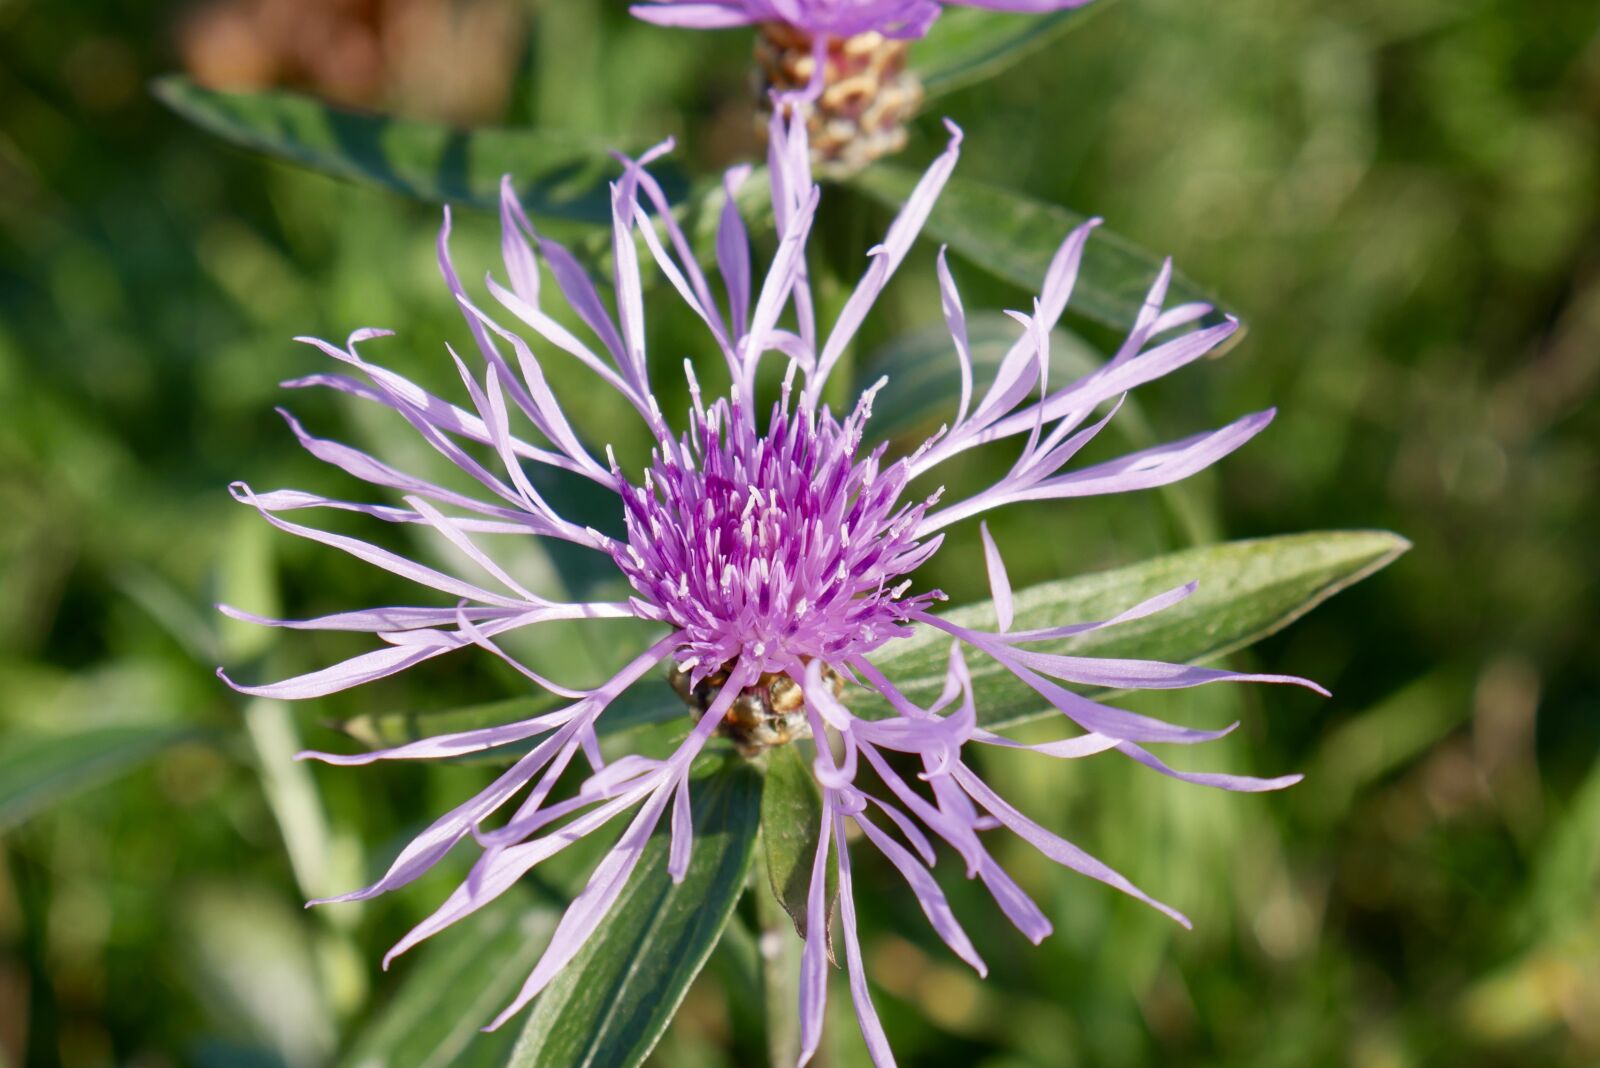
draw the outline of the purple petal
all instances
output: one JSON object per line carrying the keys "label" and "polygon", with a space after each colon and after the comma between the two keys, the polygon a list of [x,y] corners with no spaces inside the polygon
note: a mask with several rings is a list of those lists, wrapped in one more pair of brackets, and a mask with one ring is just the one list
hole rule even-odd
{"label": "purple petal", "polygon": [[671,818],[671,837],[668,868],[669,875],[674,883],[681,883],[687,872],[690,860],[693,836],[691,809],[687,775],[679,778],[675,793]]}
{"label": "purple petal", "polygon": [[980,528],[992,597],[997,617],[999,631],[1003,633],[1010,629],[1013,617],[1013,602],[1011,586],[1000,554],[987,526],[984,522]]}
{"label": "purple petal", "polygon": [[751,172],[747,165],[732,168],[724,174],[723,185],[725,199],[720,213],[716,239],[716,255],[718,266],[728,293],[733,331],[735,341],[746,333],[748,328],[752,273],[748,234],[737,206],[737,193]]}
{"label": "purple petal", "polygon": [[1107,620],[1067,625],[1060,627],[1021,632],[1013,632],[1005,636],[1009,643],[1016,643],[1059,639],[1093,631],[1152,615],[1185,599],[1197,589],[1198,582],[1190,582],[1150,598]]}
{"label": "purple petal", "polygon": [[421,942],[493,901],[518,881],[535,866],[601,827],[636,803],[645,791],[641,789],[602,805],[546,836],[526,844],[484,854],[468,879],[459,885],[435,912],[418,924],[390,949],[384,959],[385,969],[396,958]]}
{"label": "purple petal", "polygon": [[998,747],[1028,750],[1060,759],[1076,759],[1099,754],[1124,744],[1117,739],[1102,735],[1091,733],[1068,739],[1042,743],[1023,743],[979,728],[972,733],[973,740]]}
{"label": "purple petal", "polygon": [[961,386],[960,398],[954,424],[959,426],[965,419],[971,405],[973,390],[973,368],[964,310],[953,278],[948,268],[946,248],[942,246],[937,257],[937,271],[940,287],[942,309],[957,355]]}
{"label": "purple petal", "polygon": [[1124,741],[1119,743],[1116,748],[1138,762],[1162,774],[1188,783],[1239,792],[1263,792],[1283,789],[1302,781],[1303,775],[1293,774],[1268,779],[1220,773],[1181,772],[1171,768],[1148,751],[1133,743]]}
{"label": "purple petal", "polygon": [[360,766],[383,760],[425,760],[454,758],[525,740],[569,721],[581,710],[581,706],[576,705],[530,719],[492,727],[440,735],[393,747],[352,754],[335,754],[317,751],[305,751],[297,754],[297,759],[314,759],[331,765]]}
{"label": "purple petal", "polygon": [[927,919],[950,949],[975,969],[980,976],[986,976],[987,968],[952,912],[944,894],[927,870],[908,852],[862,814],[852,817],[865,835],[890,861],[908,882]]}
{"label": "purple petal", "polygon": [[630,7],[630,13],[639,18],[659,25],[695,29],[721,29],[748,25],[754,20],[735,5],[710,2],[684,2],[680,0],[657,0],[650,4],[636,4]]}
{"label": "purple petal", "polygon": [[494,812],[529,781],[548,757],[539,747],[522,757],[487,788],[437,820],[408,844],[395,859],[383,877],[365,889],[310,902],[314,905],[364,900],[407,884],[424,874],[470,832],[471,828]]}
{"label": "purple petal", "polygon": [[502,176],[501,196],[502,256],[513,291],[522,300],[535,307],[539,304],[539,277],[537,261],[528,239],[533,233],[532,226],[523,210],[514,188],[511,175]]}
{"label": "purple petal", "polygon": [[584,946],[617,899],[637,864],[672,792],[669,785],[656,787],[616,845],[606,855],[564,913],[537,964],[515,998],[484,1030],[496,1030],[541,992]]}
{"label": "purple petal", "polygon": [[1331,696],[1324,688],[1308,680],[1287,675],[1243,673],[1219,669],[1144,660],[1083,657],[1042,653],[1024,649],[1013,649],[1009,656],[1021,663],[1058,679],[1111,689],[1162,689],[1185,688],[1222,681],[1280,683],[1301,686],[1325,696]]}
{"label": "purple petal", "polygon": [[[462,609],[400,606],[382,607],[338,613],[302,620],[275,619],[247,612],[225,604],[217,604],[217,609],[229,618],[258,625],[301,630],[375,632],[446,626],[457,621]],[[521,611],[514,608],[471,608],[466,610],[469,619],[476,621],[505,618]]]}
{"label": "purple petal", "polygon": [[868,312],[919,234],[939,195],[956,164],[963,135],[958,127],[946,119],[950,138],[947,148],[930,166],[890,225],[882,245],[871,253],[871,263],[840,313],[821,353],[816,374],[808,378],[803,402],[807,408],[814,408],[831,371],[856,333]]}
{"label": "purple petal", "polygon": [[1117,872],[1071,843],[1050,832],[1027,818],[996,794],[965,766],[958,766],[955,775],[958,782],[975,800],[1015,833],[1029,842],[1052,860],[1122,891],[1166,914],[1188,929],[1193,925],[1183,914],[1149,896]]}
{"label": "purple petal", "polygon": [[814,1056],[822,1034],[827,992],[827,947],[831,922],[826,895],[827,859],[833,836],[833,813],[828,801],[832,798],[830,790],[823,795],[825,801],[807,896],[807,933],[802,955],[799,997],[799,1008],[802,1051],[797,1064],[804,1066]]}
{"label": "purple petal", "polygon": [[[838,860],[838,898],[841,909],[841,929],[845,944],[847,969],[852,998],[859,1025],[870,1055],[876,1068],[892,1068],[895,1062],[868,991],[857,931],[857,920],[854,906],[849,852],[841,847]],[[834,813],[834,834],[842,844],[844,838],[843,814]]]}
{"label": "purple petal", "polygon": [[985,854],[978,871],[979,876],[1005,915],[1021,933],[1036,946],[1053,931],[1052,925],[1039,907],[992,858]]}

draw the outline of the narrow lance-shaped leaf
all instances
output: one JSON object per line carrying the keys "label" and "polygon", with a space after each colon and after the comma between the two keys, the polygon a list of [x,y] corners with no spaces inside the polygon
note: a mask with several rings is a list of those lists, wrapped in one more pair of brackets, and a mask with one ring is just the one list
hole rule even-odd
{"label": "narrow lance-shaped leaf", "polygon": [[[800,938],[805,939],[811,921],[807,914],[807,901],[814,858],[818,845],[822,811],[821,794],[804,757],[795,745],[780,747],[769,753],[761,813],[762,837],[768,879],[772,894],[788,914]],[[827,892],[828,914],[831,918],[837,891],[837,863],[830,857]]]}
{"label": "narrow lance-shaped leaf", "polygon": [[[1037,290],[1062,239],[1086,217],[1010,190],[958,177],[950,178],[923,230],[926,239],[943,243],[986,270],[1031,292]],[[1131,328],[1163,260],[1101,226],[1089,240],[1068,311],[1121,332]],[[882,162],[851,177],[849,184],[874,199],[898,210],[917,183],[918,172]],[[1175,273],[1169,290],[1168,306],[1200,300],[1213,305],[1212,322],[1225,311],[1214,297],[1183,276]]]}
{"label": "narrow lance-shaped leaf", "polygon": [[[1151,615],[1070,638],[1029,644],[1029,648],[1048,653],[1151,659],[1185,664],[1214,660],[1279,630],[1337,592],[1378,571],[1410,547],[1405,539],[1382,530],[1309,533],[1235,542],[1180,551],[1127,567],[1029,587],[1015,594],[1013,632],[1108,619],[1154,595],[1195,580],[1199,587],[1189,598]],[[936,698],[944,684],[950,636],[923,625],[912,638],[889,644],[872,659],[912,701],[927,704]],[[992,729],[1053,713],[1034,691],[995,661],[981,655],[970,658],[979,724]],[[991,601],[950,611],[946,617],[966,627],[994,630],[997,618]],[[854,712],[869,717],[889,714],[885,703],[861,688],[845,695]]]}
{"label": "narrow lance-shaped leaf", "polygon": [[674,885],[667,871],[670,832],[665,820],[650,842],[621,897],[582,951],[538,999],[508,1063],[517,1068],[630,1068],[641,1063],[658,1041],[727,924],[747,879],[759,823],[761,776],[745,762],[732,758],[712,762],[696,773],[691,788],[695,844],[684,882]]}
{"label": "narrow lance-shaped leaf", "polygon": [[552,903],[538,901],[530,894],[517,888],[452,929],[449,937],[432,941],[416,961],[405,964],[400,985],[348,1049],[340,1064],[350,1068],[441,1068],[472,1065],[502,1065],[515,1036],[510,1032],[483,1033],[482,1024],[515,996],[548,941],[558,915]]}
{"label": "narrow lance-shaped leaf", "polygon": [[972,8],[948,8],[924,37],[912,45],[910,67],[922,82],[926,98],[932,98],[995,75],[1062,36],[1067,31],[1079,27],[1115,0],[1098,0],[1086,6],[1052,12],[1039,16],[1023,15]]}
{"label": "narrow lance-shaped leaf", "polygon": [[[426,201],[459,203],[487,209],[497,208],[501,176],[510,173],[525,207],[534,214],[604,224],[611,218],[607,182],[618,171],[608,146],[588,137],[560,132],[504,128],[462,129],[445,124],[357,112],[330,106],[308,96],[283,91],[223,92],[206,89],[181,76],[169,76],[154,82],[153,93],[182,117],[234,145],[342,178],[373,184]],[[669,192],[680,184],[668,181]]]}

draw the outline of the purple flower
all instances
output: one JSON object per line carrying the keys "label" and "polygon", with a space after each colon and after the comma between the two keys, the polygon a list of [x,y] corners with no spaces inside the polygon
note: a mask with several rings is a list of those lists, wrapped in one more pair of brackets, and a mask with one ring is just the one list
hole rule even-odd
{"label": "purple flower", "polygon": [[[820,400],[831,373],[916,237],[958,158],[958,129],[892,224],[829,332],[818,333],[804,254],[818,204],[803,123],[774,116],[768,163],[778,247],[763,279],[753,277],[747,232],[732,199],[749,169],[731,170],[715,244],[720,287],[702,272],[647,165],[670,145],[625,163],[613,190],[614,313],[566,249],[534,232],[506,182],[502,203],[505,282],[486,281],[500,309],[532,331],[545,351],[577,359],[636,412],[656,442],[650,465],[636,478],[589,449],[568,421],[531,346],[467,296],[448,254],[449,212],[439,239],[439,262],[478,350],[472,363],[452,352],[468,403],[456,405],[369,361],[362,348],[384,332],[358,330],[343,347],[306,338],[347,370],[288,382],[330,388],[385,406],[481,488],[474,496],[410,475],[350,446],[312,436],[287,414],[291,429],[313,455],[399,497],[398,504],[352,503],[294,490],[232,492],[280,529],[330,545],[444,595],[440,604],[373,608],[305,620],[269,620],[226,607],[229,615],[277,627],[372,632],[382,645],[342,663],[277,683],[235,688],[268,698],[309,699],[372,681],[469,645],[490,651],[569,703],[531,720],[436,737],[359,755],[306,754],[336,764],[451,757],[521,742],[532,745],[499,779],[421,832],[374,884],[331,900],[365,899],[412,882],[469,836],[482,850],[467,880],[390,951],[386,961],[493,900],[535,866],[593,830],[627,816],[627,827],[567,910],[543,956],[496,1026],[536,997],[603,922],[661,819],[670,819],[669,872],[681,879],[692,857],[689,768],[745,692],[782,683],[815,743],[824,810],[810,891],[810,915],[823,915],[829,855],[836,856],[846,964],[859,1022],[878,1064],[893,1060],[869,999],[857,937],[847,829],[852,822],[904,877],[939,936],[981,974],[985,967],[930,874],[936,839],[952,847],[1010,920],[1034,942],[1051,930],[1045,915],[991,858],[983,834],[1006,827],[1055,860],[1188,921],[1085,853],[1031,821],[972,772],[969,746],[1023,747],[1064,760],[1115,750],[1169,777],[1232,790],[1269,790],[1297,781],[1175,771],[1145,748],[1150,743],[1195,744],[1228,732],[1186,728],[1089,700],[1061,684],[1153,690],[1232,680],[1310,682],[1182,665],[1044,654],[1036,644],[1146,616],[1185,598],[1192,584],[1133,605],[1114,618],[1045,630],[1013,631],[1012,595],[997,545],[981,530],[999,627],[992,632],[959,626],[931,613],[938,591],[916,589],[916,569],[939,550],[944,528],[1008,504],[1131,491],[1175,482],[1232,452],[1267,425],[1270,410],[1219,429],[1069,472],[1067,464],[1107,424],[1125,392],[1197,360],[1237,330],[1234,321],[1199,327],[1206,305],[1164,306],[1171,264],[1162,269],[1125,343],[1099,370],[1063,386],[1048,381],[1050,332],[1066,307],[1095,220],[1066,235],[993,383],[977,391],[960,298],[941,251],[937,263],[942,305],[962,379],[953,421],[904,457],[865,443],[876,385],[838,417]],[[674,432],[651,391],[638,242],[704,325],[732,383],[727,395],[708,401],[686,363],[691,402],[683,433]],[[661,637],[598,688],[576,689],[533,673],[495,644],[503,633],[548,622],[628,618]],[[595,726],[617,695],[670,659],[688,691],[706,694],[688,736],[667,759],[602,759]],[[556,602],[528,588],[479,545],[488,535],[560,539],[608,556],[634,590],[626,601]],[[1026,746],[980,728],[964,648],[997,660],[1079,730],[1062,741]],[[356,539],[292,522],[289,513],[330,508],[431,528],[476,565],[471,577],[441,571]],[[929,708],[914,704],[874,664],[871,654],[923,626],[952,637],[945,691]],[[616,494],[626,540],[569,522],[538,492],[526,465],[551,466]],[[1004,477],[971,497],[946,503],[927,478],[948,459],[1004,438],[1021,439],[1021,453]],[[824,1012],[826,923],[808,925],[801,1003],[805,1061],[816,1049]],[[881,694],[893,714],[868,720],[851,713],[840,679]],[[758,411],[756,382],[763,359],[777,359],[785,371],[778,400]],[[582,338],[542,310],[549,279],[586,329]],[[590,770],[576,795],[551,800],[558,778],[583,761]],[[890,754],[908,755],[922,770],[908,780]],[[483,824],[520,798],[498,828]],[[885,791],[868,793],[866,767]]]}
{"label": "purple flower", "polygon": [[920,38],[936,20],[945,3],[1019,13],[1037,13],[1082,6],[1090,0],[648,0],[629,9],[635,16],[658,24],[696,29],[717,29],[764,23],[781,23],[807,33],[844,37],[870,32],[897,39]]}

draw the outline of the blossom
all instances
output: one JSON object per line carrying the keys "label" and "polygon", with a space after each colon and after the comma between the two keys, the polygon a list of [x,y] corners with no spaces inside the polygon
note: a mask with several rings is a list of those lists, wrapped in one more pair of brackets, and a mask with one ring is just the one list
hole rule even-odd
{"label": "blossom", "polygon": [[1019,13],[1039,13],[1082,6],[1090,0],[647,0],[630,8],[634,16],[662,25],[701,29],[717,29],[765,23],[783,24],[811,34],[848,37],[873,31],[897,39],[920,38],[938,17],[945,3]]}
{"label": "blossom", "polygon": [[[1206,742],[1228,732],[1176,725],[1090,700],[1064,685],[1156,690],[1230,680],[1309,682],[1141,660],[1079,657],[1040,651],[1039,644],[1161,612],[1191,594],[1192,583],[1129,606],[1110,619],[1042,630],[1013,630],[1013,598],[1002,557],[986,526],[981,531],[997,623],[993,631],[958,625],[932,611],[942,594],[916,586],[918,568],[940,550],[944,529],[1012,504],[1132,491],[1175,482],[1231,453],[1268,425],[1272,410],[1121,458],[1067,470],[1132,389],[1202,358],[1238,329],[1231,318],[1205,326],[1206,304],[1165,306],[1171,263],[1162,267],[1126,340],[1102,367],[1064,386],[1050,383],[1050,333],[1067,306],[1096,219],[1067,233],[992,382],[978,390],[959,293],[941,249],[936,276],[961,386],[951,422],[903,456],[867,436],[882,380],[837,414],[822,400],[829,378],[912,245],[959,157],[960,130],[922,177],[826,334],[818,331],[805,254],[819,203],[802,121],[774,115],[767,162],[778,247],[759,281],[735,198],[750,169],[730,170],[715,240],[716,273],[704,273],[648,166],[671,142],[623,164],[612,190],[613,311],[567,249],[535,231],[506,182],[500,206],[505,280],[485,279],[496,313],[468,296],[449,255],[449,211],[438,240],[439,265],[475,345],[471,361],[450,350],[468,403],[456,404],[369,360],[365,349],[386,332],[360,329],[343,346],[306,338],[344,368],[286,383],[329,388],[386,407],[480,488],[472,495],[410,474],[351,446],[314,436],[285,412],[292,432],[314,456],[398,497],[399,503],[357,503],[295,490],[232,490],[277,528],[346,552],[439,594],[445,603],[381,607],[301,620],[267,619],[228,607],[227,614],[276,627],[373,633],[380,647],[294,679],[235,688],[267,698],[311,699],[379,679],[469,645],[494,654],[567,703],[526,721],[444,735],[356,755],[304,754],[337,765],[446,758],[524,742],[527,750],[488,786],[421,832],[373,884],[330,900],[366,899],[411,883],[469,837],[481,850],[468,877],[388,954],[387,961],[492,901],[534,867],[594,830],[626,817],[626,827],[567,909],[523,988],[491,1025],[496,1027],[541,992],[602,924],[663,818],[669,822],[669,873],[681,880],[693,856],[688,780],[693,761],[755,693],[785,703],[814,741],[823,805],[808,914],[825,917],[829,861],[835,857],[844,956],[857,1016],[876,1062],[893,1063],[868,992],[856,928],[853,871],[845,832],[853,825],[905,879],[938,935],[981,974],[985,965],[930,873],[937,840],[950,846],[1023,934],[1037,942],[1051,931],[1045,915],[994,861],[983,835],[1003,826],[1058,862],[1187,921],[1102,863],[1031,820],[974,773],[974,746],[1023,748],[1064,760],[1115,750],[1167,777],[1232,790],[1271,790],[1297,780],[1177,771],[1146,746]],[[690,407],[676,432],[651,389],[639,245],[704,326],[730,384],[726,394],[708,398],[686,360]],[[495,641],[514,629],[598,619],[635,620],[648,646],[600,686],[576,688],[532,672]],[[649,465],[637,475],[589,447],[564,413],[540,362],[558,354],[578,361],[637,415],[655,442]],[[633,592],[622,601],[558,601],[530,589],[480,544],[495,536],[558,539],[608,557]],[[603,758],[595,729],[613,700],[666,663],[693,710],[693,728],[667,758]],[[968,652],[993,658],[1077,728],[1070,738],[1025,746],[979,727]],[[384,548],[287,518],[325,508],[431,529],[473,564],[472,576],[423,565]],[[951,638],[945,689],[927,708],[913,702],[874,663],[874,653],[929,627]],[[613,493],[626,534],[612,537],[561,516],[527,473],[545,466]],[[971,496],[947,502],[930,478],[948,460],[1002,439],[1021,439],[1020,454],[1002,478]],[[817,1048],[826,993],[826,922],[810,923],[802,963],[803,1063]],[[890,713],[874,720],[852,713],[847,684],[877,693]],[[585,337],[543,310],[551,279]],[[771,359],[783,369],[776,398],[761,404],[758,372]],[[582,786],[571,797],[555,793],[557,780],[588,763]],[[535,334],[544,354],[500,321],[507,315]],[[910,780],[899,771],[907,756],[922,769]]]}

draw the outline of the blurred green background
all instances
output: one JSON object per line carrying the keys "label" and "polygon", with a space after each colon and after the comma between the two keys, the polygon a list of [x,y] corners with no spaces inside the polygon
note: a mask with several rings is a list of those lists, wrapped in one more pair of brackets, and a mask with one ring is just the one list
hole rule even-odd
{"label": "blurred green background", "polygon": [[[867,955],[891,1037],[905,1065],[1585,1065],[1600,1059],[1600,409],[1600,22],[1592,0],[1121,1],[1000,77],[938,102],[968,132],[961,172],[1096,214],[1227,298],[1251,328],[1232,353],[1141,392],[1144,418],[1170,438],[1276,403],[1275,426],[1195,488],[1227,538],[1328,527],[1389,527],[1416,542],[1401,562],[1255,649],[1250,662],[1319,679],[1336,694],[1187,692],[1150,705],[1206,725],[1243,715],[1245,728],[1193,762],[1308,777],[1284,795],[1225,796],[1155,777],[1124,761],[987,760],[1029,810],[1192,916],[1193,934],[1018,847],[1001,854],[1056,922],[1056,936],[1031,948],[949,866],[945,883],[993,968],[981,983],[910,921],[902,888],[862,896]],[[306,708],[242,702],[211,674],[224,661],[251,679],[303,670],[354,650],[342,641],[221,626],[211,601],[307,614],[388,600],[398,585],[277,534],[227,497],[226,483],[351,490],[299,452],[271,408],[287,401],[319,431],[403,457],[415,446],[369,411],[276,388],[281,379],[328,368],[292,335],[386,325],[402,334],[372,354],[443,391],[456,387],[441,342],[464,334],[432,261],[437,209],[236,153],[165,112],[145,91],[149,77],[184,68],[220,86],[287,85],[411,115],[572,128],[636,143],[676,133],[685,165],[702,174],[751,151],[747,34],[682,35],[629,22],[619,2],[240,0],[190,4],[0,0],[0,889],[0,1065],[312,1065],[362,1061],[359,1046],[408,970],[377,971],[382,949],[436,903],[464,863],[365,908],[302,911],[304,897],[356,886],[401,840],[485,779],[482,768],[313,769],[287,760],[300,743],[338,745],[326,723],[368,710],[440,708],[520,692],[517,680],[479,656]],[[1018,584],[1136,559],[1179,543],[1159,497],[1008,513],[995,527]],[[697,984],[655,1058],[668,1067],[756,1063],[761,1040],[729,946]],[[938,322],[931,248],[918,246],[867,339]],[[824,200],[827,251],[851,273],[887,216],[841,193]],[[959,600],[984,596],[974,531],[959,530],[932,576]],[[669,367],[699,344],[686,312],[655,316],[651,344]],[[967,307],[1024,307],[1028,296],[957,262]],[[471,217],[456,240],[469,279],[495,262],[493,221]],[[841,1013],[824,1054],[833,1066],[861,1063],[852,1023]],[[907,157],[924,161],[943,142],[935,116],[923,117]],[[575,419],[602,437],[608,411],[580,393]],[[880,862],[864,857],[861,884],[892,885]],[[468,1007],[464,1035],[499,1006]],[[534,657],[584,656],[568,642]]]}

